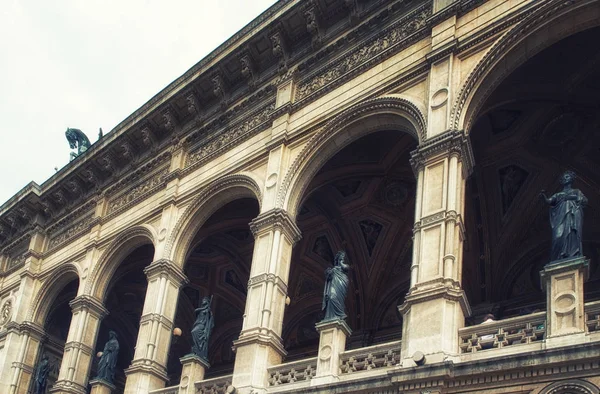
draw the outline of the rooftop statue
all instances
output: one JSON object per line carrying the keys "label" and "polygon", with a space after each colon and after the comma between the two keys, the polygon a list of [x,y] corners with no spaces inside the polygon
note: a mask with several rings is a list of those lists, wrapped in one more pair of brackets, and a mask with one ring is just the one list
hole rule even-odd
{"label": "rooftop statue", "polygon": [[587,203],[587,199],[580,190],[572,188],[572,184],[576,177],[575,173],[571,171],[567,171],[559,178],[564,189],[548,198],[543,189],[540,194],[540,198],[550,205],[550,222],[552,230],[552,238],[551,261],[579,257],[583,255],[582,246],[583,208]]}
{"label": "rooftop statue", "polygon": [[67,128],[65,135],[69,143],[71,149],[77,149],[77,152],[70,152],[70,160],[72,160],[87,150],[91,145],[90,141],[87,137],[81,130],[72,128]]}
{"label": "rooftop statue", "polygon": [[106,343],[99,362],[98,366],[98,370],[97,374],[96,379],[105,381],[112,384],[114,380],[117,360],[118,355],[120,346],[118,341],[116,332],[111,330],[109,333],[109,339]]}
{"label": "rooftop statue", "polygon": [[345,311],[345,299],[349,282],[347,273],[350,266],[344,263],[346,256],[345,251],[338,251],[334,259],[334,266],[326,269],[325,274],[326,281],[323,295],[322,310],[326,312],[323,321],[335,320],[339,319],[343,320],[346,316]]}
{"label": "rooftop statue", "polygon": [[214,318],[211,310],[212,296],[210,297],[204,297],[199,308],[195,309],[196,319],[191,331],[193,343],[192,350],[193,354],[194,354],[208,363],[208,345],[211,332],[214,326]]}

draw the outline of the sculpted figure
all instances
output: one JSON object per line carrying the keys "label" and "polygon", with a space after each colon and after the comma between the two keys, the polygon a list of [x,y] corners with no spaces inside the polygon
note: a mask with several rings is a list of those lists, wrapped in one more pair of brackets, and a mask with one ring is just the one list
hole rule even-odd
{"label": "sculpted figure", "polygon": [[572,188],[572,184],[576,176],[572,171],[566,171],[561,178],[561,183],[564,189],[548,198],[543,190],[540,194],[540,198],[550,205],[550,220],[552,231],[552,238],[551,261],[582,256],[582,238],[583,216],[583,208],[587,203],[587,199],[580,190]]}
{"label": "sculpted figure", "polygon": [[101,357],[98,366],[98,371],[96,379],[103,380],[109,383],[113,383],[114,379],[117,360],[119,349],[119,343],[117,339],[117,333],[111,330],[109,333],[109,339],[106,343]]}
{"label": "sculpted figure", "polygon": [[322,310],[326,311],[323,321],[342,319],[346,318],[345,309],[345,299],[349,282],[347,273],[349,269],[349,265],[345,264],[346,253],[343,251],[338,251],[334,259],[334,266],[325,270],[325,277],[326,281],[323,295]]}
{"label": "sculpted figure", "polygon": [[39,363],[36,368],[35,372],[34,381],[34,394],[46,394],[47,378],[50,370],[50,366],[48,356],[44,353]]}
{"label": "sculpted figure", "polygon": [[195,309],[196,319],[191,332],[193,341],[192,352],[197,356],[206,361],[208,361],[208,345],[211,332],[214,326],[214,320],[211,309],[210,309],[212,301],[212,296],[210,297],[204,297],[199,308]]}
{"label": "sculpted figure", "polygon": [[70,160],[72,160],[87,150],[91,145],[90,141],[87,137],[81,130],[72,128],[67,128],[65,135],[69,143],[71,149],[77,149],[77,153],[73,152],[70,153]]}

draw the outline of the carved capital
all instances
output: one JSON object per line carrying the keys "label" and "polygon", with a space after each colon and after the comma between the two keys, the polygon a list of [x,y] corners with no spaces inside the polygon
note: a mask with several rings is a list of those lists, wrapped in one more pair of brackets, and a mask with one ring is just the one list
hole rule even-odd
{"label": "carved capital", "polygon": [[19,325],[19,331],[24,334],[26,333],[30,337],[40,341],[45,337],[45,331],[43,327],[33,322],[29,321],[25,321]]}
{"label": "carved capital", "polygon": [[280,277],[274,274],[269,274],[263,273],[259,275],[251,278],[250,278],[248,282],[248,286],[249,288],[256,285],[260,283],[264,283],[271,282],[283,292],[281,293],[287,294],[287,289],[288,289],[287,285],[284,280]]}
{"label": "carved capital", "polygon": [[86,310],[100,320],[104,318],[109,312],[104,306],[102,302],[96,298],[88,295],[81,295],[69,302],[69,304],[74,314],[76,311]]}
{"label": "carved capital", "polygon": [[143,358],[134,360],[129,368],[124,371],[125,375],[127,376],[138,373],[143,374],[149,374],[154,376],[166,382],[168,380],[168,376],[166,372],[166,368],[155,361],[147,358]]}
{"label": "carved capital", "polygon": [[287,238],[294,244],[301,239],[301,232],[293,220],[292,220],[287,211],[279,208],[275,208],[260,215],[250,222],[250,228],[255,238],[262,233],[273,230],[281,230]]}
{"label": "carved capital", "polygon": [[287,356],[287,353],[283,345],[282,339],[277,334],[271,330],[264,330],[264,327],[261,332],[251,331],[241,332],[239,339],[233,342],[233,350],[237,349],[241,347],[252,345],[259,345],[271,347],[283,357]]}
{"label": "carved capital", "polygon": [[470,141],[463,131],[454,130],[450,130],[446,132],[427,140],[411,153],[411,164],[416,176],[423,169],[426,163],[434,159],[446,156],[451,157],[455,156],[462,162],[463,174],[466,178],[471,174],[474,164],[474,159]]}
{"label": "carved capital", "polygon": [[181,287],[186,284],[188,280],[182,269],[178,266],[172,261],[167,259],[160,259],[155,261],[145,268],[144,271],[149,281],[157,277],[166,276],[171,282],[176,283]]}

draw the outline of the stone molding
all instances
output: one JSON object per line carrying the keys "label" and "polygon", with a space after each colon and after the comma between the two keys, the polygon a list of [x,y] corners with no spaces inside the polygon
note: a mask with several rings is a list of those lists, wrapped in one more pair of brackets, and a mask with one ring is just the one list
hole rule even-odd
{"label": "stone molding", "polygon": [[257,344],[269,347],[277,351],[283,358],[288,354],[284,347],[282,340],[275,332],[261,328],[259,332],[255,332],[249,331],[241,333],[239,338],[233,342],[233,350],[245,346]]}
{"label": "stone molding", "polygon": [[277,275],[271,273],[267,274],[268,273],[263,273],[249,279],[248,284],[249,288],[260,283],[268,283],[268,282],[272,283],[276,286],[286,295],[288,287],[286,283],[282,278]]}
{"label": "stone molding", "polygon": [[94,316],[100,320],[102,320],[109,312],[105,307],[102,302],[94,297],[87,295],[79,295],[71,301],[69,303],[73,313],[83,310],[87,310],[89,312]]}
{"label": "stone molding", "polygon": [[149,313],[141,316],[140,321],[140,325],[147,322],[154,321],[155,321],[164,326],[170,329],[173,327],[174,324],[175,323],[161,314],[157,313]]}
{"label": "stone molding", "polygon": [[316,330],[320,333],[325,330],[333,328],[340,329],[347,337],[351,337],[352,331],[348,325],[344,320],[340,319],[334,319],[336,320],[331,320],[318,322],[315,326]]}
{"label": "stone molding", "polygon": [[450,157],[455,156],[463,163],[463,174],[466,178],[471,174],[474,164],[474,157],[470,141],[463,131],[454,130],[450,130],[427,140],[411,153],[410,163],[416,176],[423,169],[427,162],[431,160],[445,155]]}
{"label": "stone molding", "polygon": [[60,380],[55,383],[53,387],[49,389],[49,393],[66,394],[87,394],[87,388],[73,381]]}
{"label": "stone molding", "polygon": [[260,235],[268,231],[275,230],[279,230],[283,232],[286,237],[294,244],[298,242],[301,238],[301,232],[300,230],[290,216],[288,212],[280,208],[274,208],[261,214],[250,222],[250,229],[256,239]]}
{"label": "stone molding", "polygon": [[133,361],[130,367],[124,370],[125,375],[127,376],[138,373],[145,374],[149,374],[154,376],[166,382],[168,379],[166,368],[155,361],[147,358],[141,358]]}
{"label": "stone molding", "polygon": [[166,259],[160,259],[155,261],[149,265],[143,270],[147,277],[148,281],[150,281],[158,277],[166,275],[169,280],[174,283],[177,283],[180,288],[188,283],[189,281],[187,277],[183,271],[181,267],[177,266],[172,260]]}
{"label": "stone molding", "polygon": [[398,307],[400,313],[405,314],[413,305],[440,298],[458,302],[460,305],[464,315],[468,317],[471,313],[471,309],[465,293],[462,289],[456,287],[452,287],[440,285],[426,289],[418,289],[421,283],[412,288],[406,296],[403,304]]}
{"label": "stone molding", "polygon": [[65,344],[65,349],[77,349],[86,354],[91,355],[94,353],[94,349],[92,347],[85,344],[81,342],[75,341],[70,341]]}
{"label": "stone molding", "polygon": [[23,333],[27,333],[30,337],[42,342],[46,335],[45,332],[44,327],[31,321],[25,321],[19,325],[19,332]]}

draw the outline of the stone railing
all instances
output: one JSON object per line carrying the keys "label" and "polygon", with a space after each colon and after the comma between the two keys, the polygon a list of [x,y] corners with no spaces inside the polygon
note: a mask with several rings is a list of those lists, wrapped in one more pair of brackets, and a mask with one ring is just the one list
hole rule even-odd
{"label": "stone railing", "polygon": [[546,312],[540,312],[531,314],[478,325],[459,329],[459,344],[461,353],[472,353],[484,350],[503,348],[520,344],[526,344],[538,341],[543,340],[546,332]]}
{"label": "stone railing", "polygon": [[600,301],[596,301],[585,304],[586,326],[588,332],[600,332]]}
{"label": "stone railing", "polygon": [[344,352],[340,355],[340,374],[349,374],[361,371],[367,371],[379,368],[391,367],[396,365],[400,362],[401,340],[352,350]]}
{"label": "stone railing", "polygon": [[227,375],[225,376],[204,380],[195,383],[196,393],[199,394],[225,394],[228,388],[232,383],[232,379],[233,375]]}
{"label": "stone railing", "polygon": [[178,394],[179,390],[179,386],[170,386],[172,387],[168,387],[151,391],[150,390],[149,394]]}
{"label": "stone railing", "polygon": [[278,365],[268,369],[269,375],[269,386],[276,386],[299,382],[308,382],[315,376],[317,364],[317,357],[305,359]]}

